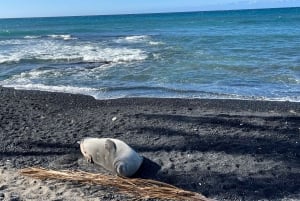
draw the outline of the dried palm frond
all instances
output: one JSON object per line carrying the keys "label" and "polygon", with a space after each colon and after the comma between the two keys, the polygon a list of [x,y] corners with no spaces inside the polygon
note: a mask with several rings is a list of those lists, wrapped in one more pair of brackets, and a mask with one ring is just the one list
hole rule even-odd
{"label": "dried palm frond", "polygon": [[112,176],[101,174],[97,174],[80,171],[70,171],[66,170],[60,171],[50,170],[42,168],[27,168],[20,170],[20,174],[27,176],[40,179],[55,179],[82,182],[80,183],[85,183],[101,185],[107,187],[113,187],[121,193],[141,199],[146,199],[150,198],[168,200],[176,200],[199,201],[209,201],[209,199],[200,194],[193,192],[183,190],[171,185],[161,182],[147,179],[133,178],[123,178],[116,176]]}

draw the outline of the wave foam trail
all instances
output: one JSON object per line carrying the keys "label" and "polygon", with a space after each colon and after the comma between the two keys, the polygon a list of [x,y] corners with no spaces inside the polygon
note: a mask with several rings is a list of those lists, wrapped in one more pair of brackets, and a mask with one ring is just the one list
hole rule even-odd
{"label": "wave foam trail", "polygon": [[[37,39],[33,40],[17,40],[11,41],[14,45],[7,49],[0,49],[0,64],[5,63],[18,62],[22,60],[58,60],[75,61],[98,62],[108,62],[112,63],[121,62],[127,62],[140,61],[145,59],[148,57],[145,51],[138,49],[123,48],[115,47],[117,48],[105,47],[99,43],[66,43],[62,41]],[[9,43],[7,40],[6,43]],[[3,44],[8,45],[10,44]]]}
{"label": "wave foam trail", "polygon": [[119,62],[124,62],[139,61],[143,60],[147,58],[147,56],[142,50],[138,49],[117,48],[116,48],[105,48],[100,51],[88,51],[87,50],[88,54],[83,55],[83,60],[86,61],[107,61],[116,63]]}
{"label": "wave foam trail", "polygon": [[147,42],[149,39],[149,37],[145,35],[140,35],[142,36],[132,36],[122,37],[115,40],[115,42],[120,43],[136,43]]}
{"label": "wave foam trail", "polygon": [[70,36],[72,35],[67,34],[63,34],[59,35],[55,34],[50,34],[52,35],[48,35],[48,37],[56,39],[71,40],[78,39],[75,37]]}
{"label": "wave foam trail", "polygon": [[150,38],[150,37],[146,35],[138,35],[136,36],[128,36],[124,38],[124,39],[128,41],[137,42],[147,40],[151,39]]}
{"label": "wave foam trail", "polygon": [[8,56],[4,55],[0,55],[0,64],[7,63],[16,62],[20,61],[20,57],[22,56],[18,56],[17,52],[16,54]]}
{"label": "wave foam trail", "polygon": [[59,92],[77,94],[83,94],[87,95],[96,96],[98,89],[85,87],[64,86],[53,86],[41,84],[27,84],[23,85],[13,84],[8,84],[6,85],[2,85],[5,87],[11,87],[16,89],[25,90],[38,90],[42,91]]}
{"label": "wave foam trail", "polygon": [[36,39],[41,38],[41,36],[25,36],[24,39]]}
{"label": "wave foam trail", "polygon": [[57,79],[59,79],[59,77],[64,76],[62,72],[52,69],[54,70],[48,70],[38,71],[34,70],[27,72],[23,72],[17,75],[12,76],[11,78],[6,80],[0,81],[0,85],[4,87],[11,87],[16,89],[27,90],[39,90],[41,91],[60,92],[78,94],[82,94],[94,96],[94,97],[102,91],[99,89],[88,87],[83,87],[71,86],[67,84],[58,84],[56,85],[40,83],[42,82],[52,78]]}
{"label": "wave foam trail", "polygon": [[151,37],[147,35],[136,35],[134,36],[128,36],[120,38],[115,40],[115,42],[120,43],[146,43],[152,45],[160,45],[165,43],[151,40]]}
{"label": "wave foam trail", "polygon": [[30,35],[24,36],[24,39],[33,39],[48,38],[56,39],[69,40],[74,40],[78,39],[78,38],[71,36],[73,35],[67,34],[51,34],[46,36],[34,35]]}

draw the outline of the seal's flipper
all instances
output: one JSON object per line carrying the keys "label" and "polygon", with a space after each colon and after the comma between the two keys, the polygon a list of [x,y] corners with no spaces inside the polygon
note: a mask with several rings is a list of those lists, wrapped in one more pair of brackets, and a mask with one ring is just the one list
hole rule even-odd
{"label": "seal's flipper", "polygon": [[105,149],[110,153],[115,153],[116,151],[116,145],[112,140],[108,139],[105,141]]}
{"label": "seal's flipper", "polygon": [[114,165],[115,170],[118,176],[123,177],[129,177],[128,173],[127,175],[128,170],[127,172],[127,167],[125,163],[120,161],[117,161]]}
{"label": "seal's flipper", "polygon": [[87,161],[88,162],[93,164],[94,162],[92,158],[93,157],[89,155],[86,157]]}

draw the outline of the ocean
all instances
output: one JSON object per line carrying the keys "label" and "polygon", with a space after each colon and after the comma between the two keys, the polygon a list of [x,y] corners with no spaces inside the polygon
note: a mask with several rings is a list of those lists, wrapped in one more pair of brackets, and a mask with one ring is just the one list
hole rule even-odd
{"label": "ocean", "polygon": [[110,99],[128,97],[191,98],[225,99],[272,100],[300,102],[300,8],[277,9],[246,10],[154,14],[96,16],[8,19],[0,19],[0,85],[21,89],[76,93],[90,95],[98,99]]}

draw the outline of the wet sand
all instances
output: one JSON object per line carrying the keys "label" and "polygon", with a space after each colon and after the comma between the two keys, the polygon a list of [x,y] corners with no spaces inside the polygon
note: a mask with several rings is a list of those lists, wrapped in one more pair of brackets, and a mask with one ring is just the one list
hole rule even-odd
{"label": "wet sand", "polygon": [[126,200],[126,196],[115,193],[113,189],[105,189],[100,186],[92,186],[70,182],[52,181],[41,181],[28,178],[18,175],[17,170],[26,167],[38,166],[60,170],[64,169],[81,170],[108,174],[105,170],[92,164],[88,164],[81,155],[77,141],[85,137],[106,137],[119,138],[127,143],[147,159],[136,177],[149,178],[165,182],[187,190],[198,192],[210,198],[221,200],[300,200],[300,103],[282,102],[234,100],[201,100],[134,98],[110,100],[96,100],[90,96],[34,91],[23,91],[0,87],[0,200],[86,200]]}

